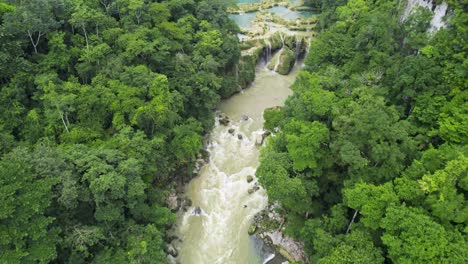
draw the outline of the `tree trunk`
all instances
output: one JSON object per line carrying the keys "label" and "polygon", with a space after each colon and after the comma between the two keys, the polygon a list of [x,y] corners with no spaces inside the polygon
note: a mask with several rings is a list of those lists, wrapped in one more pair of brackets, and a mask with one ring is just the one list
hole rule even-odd
{"label": "tree trunk", "polygon": [[64,126],[65,126],[65,128],[68,134],[69,133],[70,133],[66,123],[64,119],[64,114],[61,112],[59,112],[60,116]]}
{"label": "tree trunk", "polygon": [[135,11],[135,15],[137,19],[137,24],[139,25],[140,24],[141,12],[139,11]]}
{"label": "tree trunk", "polygon": [[358,210],[355,210],[354,214],[351,221],[350,222],[348,227],[346,231],[346,235],[348,233],[350,229],[352,224],[353,224],[358,213]]}
{"label": "tree trunk", "polygon": [[36,42],[33,40],[33,35],[30,31],[29,29],[27,32],[31,42],[34,49],[36,55],[38,53],[37,49],[38,43],[39,45],[40,37],[42,36],[42,32],[40,31],[39,30]]}
{"label": "tree trunk", "polygon": [[87,49],[89,49],[89,44],[87,34],[86,29],[84,25],[85,24],[82,24],[82,28],[84,33],[86,44]]}

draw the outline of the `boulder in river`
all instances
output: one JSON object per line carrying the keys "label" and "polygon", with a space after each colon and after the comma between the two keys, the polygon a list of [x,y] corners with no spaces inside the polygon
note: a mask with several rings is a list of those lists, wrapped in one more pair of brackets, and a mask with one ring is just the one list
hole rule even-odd
{"label": "boulder in river", "polygon": [[261,146],[262,145],[264,140],[263,135],[258,135],[256,138],[255,144],[258,146]]}
{"label": "boulder in river", "polygon": [[168,253],[167,258],[169,261],[169,263],[174,264],[179,264],[179,263],[175,257],[169,254]]}
{"label": "boulder in river", "polygon": [[248,121],[249,117],[246,115],[242,115],[241,117],[241,121]]}
{"label": "boulder in river", "polygon": [[243,138],[242,134],[238,134],[237,136],[239,140],[242,140]]}
{"label": "boulder in river", "polygon": [[229,134],[234,135],[235,129],[234,128],[230,128],[228,131],[228,133],[231,133]]}
{"label": "boulder in river", "polygon": [[254,179],[255,178],[251,175],[248,175],[247,178],[247,182],[249,183],[253,181]]}
{"label": "boulder in river", "polygon": [[249,233],[247,234],[252,235],[256,232],[257,228],[258,227],[254,224],[253,224],[249,227],[248,232]]}
{"label": "boulder in river", "polygon": [[262,134],[257,136],[256,139],[256,145],[260,146],[263,145],[264,142],[267,137],[271,135],[271,132],[270,131],[266,131]]}
{"label": "boulder in river", "polygon": [[192,201],[188,198],[181,198],[179,202],[180,206],[180,209],[181,207],[183,211],[187,211],[190,206],[192,206]]}
{"label": "boulder in river", "polygon": [[224,115],[222,115],[221,117],[220,115],[219,122],[220,124],[224,126],[230,125],[229,124],[230,122],[229,117],[228,117]]}
{"label": "boulder in river", "polygon": [[192,215],[197,215],[197,216],[201,215],[202,211],[202,209],[198,206],[196,207],[195,207],[192,213]]}
{"label": "boulder in river", "polygon": [[170,243],[167,247],[167,253],[172,256],[175,257],[179,256],[178,255],[178,252],[176,248],[171,244]]}
{"label": "boulder in river", "polygon": [[259,186],[255,186],[253,187],[248,189],[248,193],[251,194],[252,194],[260,189],[260,187]]}

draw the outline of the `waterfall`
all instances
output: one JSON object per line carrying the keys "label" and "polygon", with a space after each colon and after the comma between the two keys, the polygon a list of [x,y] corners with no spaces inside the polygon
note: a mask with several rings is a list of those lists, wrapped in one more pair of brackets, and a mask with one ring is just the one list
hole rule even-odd
{"label": "waterfall", "polygon": [[267,257],[263,262],[263,264],[268,264],[266,263],[270,262],[273,258],[274,260],[275,254],[271,254],[267,256]]}
{"label": "waterfall", "polygon": [[280,59],[283,51],[283,47],[279,52],[278,50],[277,60],[273,70],[275,72],[277,72],[277,70],[280,64]]}
{"label": "waterfall", "polygon": [[284,35],[283,35],[281,31],[279,31],[279,35],[282,42],[282,47],[284,47],[285,41]]}
{"label": "waterfall", "polygon": [[265,64],[267,65],[271,57],[271,42],[267,39],[264,40],[265,44]]}
{"label": "waterfall", "polygon": [[[307,40],[307,45],[306,50],[304,56],[305,59],[308,55],[309,54],[311,45],[312,39],[310,36]],[[306,66],[305,65],[303,62],[302,67]]]}
{"label": "waterfall", "polygon": [[296,61],[297,63],[297,59],[298,60],[301,53],[302,45],[302,38],[300,37],[296,37],[296,46],[295,51]]}

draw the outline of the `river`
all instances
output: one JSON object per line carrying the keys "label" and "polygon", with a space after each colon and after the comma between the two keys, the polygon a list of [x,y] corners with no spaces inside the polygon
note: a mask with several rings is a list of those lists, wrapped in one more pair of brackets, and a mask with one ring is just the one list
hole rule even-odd
{"label": "river", "polygon": [[[220,103],[218,108],[220,112],[228,116],[232,122],[227,126],[220,125],[217,119],[215,127],[209,137],[208,151],[210,155],[209,161],[201,170],[198,176],[189,183],[186,190],[186,194],[192,201],[192,207],[179,218],[178,235],[182,241],[179,247],[179,255],[178,260],[183,264],[194,264],[263,263],[265,257],[256,248],[256,244],[253,239],[248,236],[248,229],[255,214],[263,209],[268,202],[266,193],[262,188],[250,195],[247,190],[255,185],[256,179],[250,183],[246,182],[248,174],[254,176],[258,164],[259,148],[255,144],[255,139],[262,131],[264,109],[275,106],[283,105],[284,101],[292,92],[289,88],[298,73],[301,64],[297,62],[295,67],[289,75],[285,76],[267,70],[264,65],[257,65],[256,78],[249,88]],[[229,133],[229,129],[236,130],[233,134]],[[196,207],[201,208],[201,212],[197,212]],[[237,138],[239,133],[243,139]]]}

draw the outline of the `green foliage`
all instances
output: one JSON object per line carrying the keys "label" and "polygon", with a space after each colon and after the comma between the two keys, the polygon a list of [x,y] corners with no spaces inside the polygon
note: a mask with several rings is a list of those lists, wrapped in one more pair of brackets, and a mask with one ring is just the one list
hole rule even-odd
{"label": "green foliage", "polygon": [[347,205],[351,208],[359,210],[361,215],[363,216],[360,221],[366,227],[373,229],[379,228],[380,224],[379,224],[385,213],[385,209],[391,205],[395,205],[399,203],[399,199],[393,191],[393,187],[391,183],[386,183],[386,184],[379,186],[364,184],[358,184],[353,188],[344,190],[344,197],[347,202]]}
{"label": "green foliage", "polygon": [[33,0],[29,1],[0,1],[0,170],[0,237],[0,263],[136,263],[167,263],[164,251],[166,232],[175,222],[175,216],[165,205],[166,196],[176,183],[174,178],[189,173],[202,146],[202,136],[213,124],[212,112],[222,96],[229,96],[238,85],[235,76],[240,53],[236,35],[238,28],[227,18],[225,1],[208,2],[177,0],[150,1],[136,0],[111,0],[95,1]]}
{"label": "green foliage", "polygon": [[311,263],[465,263],[468,258],[466,249],[467,215],[466,191],[468,186],[467,133],[466,80],[467,24],[468,18],[463,5],[455,1],[449,2],[448,25],[436,32],[428,32],[433,12],[425,8],[417,8],[403,22],[401,18],[406,1],[316,1],[305,1],[309,5],[322,7],[319,25],[324,31],[312,42],[305,69],[298,76],[292,87],[294,92],[280,110],[272,109],[265,112],[265,127],[276,132],[262,152],[257,175],[261,184],[266,188],[269,198],[281,204],[286,218],[285,230],[290,235],[303,241]]}
{"label": "green foliage", "polygon": [[357,231],[345,236],[343,241],[333,248],[329,255],[320,259],[317,263],[323,264],[342,263],[384,263],[384,259],[381,254],[381,251],[373,245],[372,241],[369,235],[361,231]]}
{"label": "green foliage", "polygon": [[465,246],[467,242],[465,238],[459,233],[446,230],[439,224],[431,220],[428,216],[421,214],[419,210],[403,207],[391,207],[387,209],[386,217],[382,223],[382,228],[386,231],[382,238],[383,243],[388,247],[389,253],[389,257],[393,262],[412,263],[430,262],[447,263],[461,263],[468,258],[468,251]]}
{"label": "green foliage", "polygon": [[1,252],[0,263],[49,262],[57,257],[56,245],[59,241],[59,229],[52,225],[54,219],[48,211],[54,197],[52,189],[59,182],[60,170],[63,162],[57,156],[54,150],[46,147],[39,147],[33,151],[23,148],[17,148],[1,159],[0,164],[0,232],[1,236],[0,247]]}
{"label": "green foliage", "polygon": [[319,122],[314,122],[310,123],[297,120],[291,120],[285,127],[285,136],[287,144],[286,147],[293,162],[293,168],[296,170],[301,171],[307,168],[311,169],[315,169],[323,156],[322,145],[326,145],[329,137],[329,132],[326,126]]}

